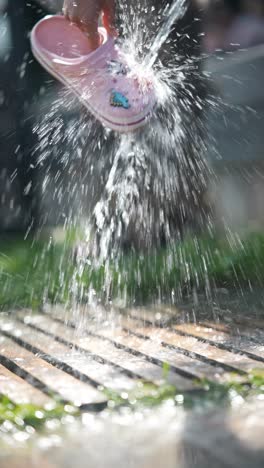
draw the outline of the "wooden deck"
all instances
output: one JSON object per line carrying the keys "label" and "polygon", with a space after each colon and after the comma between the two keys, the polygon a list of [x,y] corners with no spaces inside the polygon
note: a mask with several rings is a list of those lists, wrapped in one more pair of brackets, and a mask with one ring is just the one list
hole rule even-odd
{"label": "wooden deck", "polygon": [[[159,384],[164,376],[164,363],[169,364],[168,381],[183,390],[193,390],[195,381],[206,378],[219,382],[226,382],[234,378],[234,373],[242,378],[255,369],[264,370],[264,320],[260,318],[252,320],[237,315],[232,321],[204,319],[195,323],[192,321],[186,322],[186,313],[168,308],[152,310],[134,309],[124,312],[100,311],[86,310],[77,314],[70,314],[59,308],[53,308],[40,313],[32,313],[27,310],[11,313],[0,313],[0,390],[16,402],[32,402],[42,405],[51,400],[51,395],[72,403],[87,411],[101,411],[108,403],[102,388],[106,387],[120,393],[133,387],[136,380],[143,379]],[[255,422],[247,434],[249,444],[257,444],[257,449],[252,450],[252,458],[245,458],[234,464],[218,464],[208,456],[206,460],[211,460],[211,466],[235,466],[241,468],[245,460],[254,467],[264,467],[264,455],[258,446],[262,444],[264,427],[263,422],[264,404],[253,411]],[[243,433],[243,416],[241,412],[241,419],[236,415],[230,423],[234,425],[234,430]],[[186,467],[200,467],[199,463],[189,465],[186,461]],[[202,468],[210,466],[203,458]],[[206,423],[210,433],[210,417]],[[198,423],[202,426],[206,422],[202,420]],[[28,459],[26,465],[31,466]]]}
{"label": "wooden deck", "polygon": [[[232,323],[205,321],[197,323],[186,323],[171,311],[152,312],[136,309],[123,313],[104,312],[104,317],[98,317],[97,312],[87,311],[77,319],[65,317],[65,310],[55,308],[43,313],[33,313],[25,311],[0,315],[0,368],[1,390],[16,401],[31,401],[42,404],[49,399],[51,393],[76,405],[101,409],[106,401],[99,387],[105,387],[120,391],[133,387],[135,380],[143,379],[156,383],[162,382],[164,363],[169,364],[168,382],[183,390],[193,388],[193,380],[205,378],[224,383],[233,377],[234,372],[242,376],[257,368],[264,370],[264,330],[262,321],[248,323],[242,317],[238,326],[238,318]],[[79,325],[80,321],[82,325],[81,331]]]}

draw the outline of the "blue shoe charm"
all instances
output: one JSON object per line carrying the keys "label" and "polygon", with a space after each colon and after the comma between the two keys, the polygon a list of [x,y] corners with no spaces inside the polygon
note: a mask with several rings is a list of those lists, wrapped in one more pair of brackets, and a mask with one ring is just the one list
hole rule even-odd
{"label": "blue shoe charm", "polygon": [[116,107],[123,107],[124,109],[128,109],[130,108],[130,104],[128,98],[127,98],[121,93],[117,91],[113,91],[111,92],[110,101],[110,105]]}

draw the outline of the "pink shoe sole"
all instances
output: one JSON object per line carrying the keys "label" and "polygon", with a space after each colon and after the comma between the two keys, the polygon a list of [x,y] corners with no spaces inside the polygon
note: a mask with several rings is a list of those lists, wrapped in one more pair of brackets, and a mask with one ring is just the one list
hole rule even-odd
{"label": "pink shoe sole", "polygon": [[76,94],[87,109],[107,127],[120,132],[132,131],[145,125],[152,113],[153,108],[156,102],[153,84],[149,81],[140,79],[134,71],[129,69],[125,56],[115,44],[113,38],[108,37],[105,28],[99,28],[101,39],[101,46],[94,51],[90,50],[86,35],[76,26],[62,16],[48,16],[37,23],[31,32],[31,45],[34,56],[46,70]]}

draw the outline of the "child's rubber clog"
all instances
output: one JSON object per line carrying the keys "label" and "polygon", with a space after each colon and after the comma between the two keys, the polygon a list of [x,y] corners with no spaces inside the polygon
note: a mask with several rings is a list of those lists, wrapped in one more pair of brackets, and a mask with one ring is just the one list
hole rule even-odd
{"label": "child's rubber clog", "polygon": [[37,23],[31,32],[31,45],[33,53],[42,66],[51,74],[75,93],[90,112],[107,127],[122,132],[132,131],[144,125],[151,114],[155,103],[155,95],[153,85],[149,80],[143,85],[136,73],[129,69],[125,56],[115,44],[114,39],[108,36],[105,28],[99,28],[101,39],[101,45],[93,52],[89,47],[86,35],[75,25],[62,16],[47,16]]}

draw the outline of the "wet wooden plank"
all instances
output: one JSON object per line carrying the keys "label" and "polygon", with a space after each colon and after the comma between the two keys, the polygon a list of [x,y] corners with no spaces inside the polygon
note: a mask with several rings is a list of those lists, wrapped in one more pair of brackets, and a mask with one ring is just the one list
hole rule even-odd
{"label": "wet wooden plank", "polygon": [[199,321],[197,325],[208,328],[212,328],[218,331],[226,333],[233,337],[234,336],[239,336],[245,338],[254,343],[260,344],[264,344],[264,324],[262,329],[258,328],[256,324],[254,327],[255,322],[252,320],[250,325],[248,324],[242,324],[234,322],[226,322],[218,321],[217,323],[210,321],[206,321],[200,322]]}
{"label": "wet wooden plank", "polygon": [[[140,323],[138,324],[138,328],[135,328],[136,324],[134,322],[132,330],[136,330],[144,335],[148,336],[151,340],[151,342],[138,339],[136,342],[134,340],[134,345],[139,346],[146,350],[147,347],[150,350],[158,346],[158,341],[161,340],[165,342],[182,348],[191,352],[198,353],[203,356],[220,363],[218,368],[203,365],[196,359],[184,359],[172,351],[168,353],[167,349],[163,347],[164,359],[166,355],[172,357],[175,364],[175,362],[179,365],[184,365],[202,377],[209,377],[217,380],[221,380],[221,375],[223,376],[224,380],[229,378],[228,373],[224,373],[221,370],[221,363],[231,366],[235,372],[235,370],[247,372],[254,367],[254,363],[243,356],[234,355],[230,352],[219,350],[205,343],[199,342],[195,338],[178,336],[168,330],[149,327],[142,327]],[[154,338],[156,337],[157,343],[155,344]],[[203,371],[199,372],[200,367]],[[170,362],[168,357],[166,361]],[[118,339],[120,340],[121,333]]]}
{"label": "wet wooden plank", "polygon": [[[246,356],[239,355],[227,350],[216,348],[208,343],[204,343],[196,338],[191,336],[183,336],[176,334],[177,330],[181,331],[180,327],[184,327],[184,325],[178,325],[167,328],[151,327],[151,324],[144,329],[144,320],[137,321],[135,318],[133,320],[123,319],[123,325],[128,324],[132,331],[135,330],[139,331],[136,327],[142,327],[141,332],[152,338],[156,335],[157,339],[161,339],[157,336],[158,332],[162,335],[162,340],[169,344],[175,345],[192,352],[197,352],[203,356],[223,364],[231,366],[240,371],[248,372],[254,368],[259,367],[262,363],[257,362]],[[149,345],[147,342],[143,343],[134,339],[132,346],[144,346],[145,351]],[[117,333],[119,340],[123,337],[121,331]],[[181,360],[176,357],[179,366],[181,364]],[[197,364],[193,361],[193,369]],[[111,336],[111,332],[107,331],[108,336]],[[188,366],[190,370],[192,368],[189,362]],[[207,374],[208,376],[212,375],[212,371]],[[219,371],[216,374],[216,378],[218,378]],[[163,350],[164,360],[166,357]],[[175,361],[175,354],[174,356],[174,363]],[[129,340],[128,336],[126,339]]]}
{"label": "wet wooden plank", "polygon": [[[72,402],[76,405],[85,405],[102,402],[105,398],[100,392],[85,383],[81,382],[45,361],[17,344],[11,339],[1,335],[0,340],[0,353],[2,354],[15,363],[23,370],[27,371],[29,374],[38,379],[53,392],[59,395],[64,399]],[[22,333],[26,330],[21,329],[21,331],[18,326],[15,333],[9,330],[10,335],[16,336],[19,331]],[[39,343],[38,337],[32,333],[31,339],[34,344]],[[42,349],[43,353],[45,353],[45,349]]]}
{"label": "wet wooden plank", "polygon": [[[34,324],[40,327],[45,331],[51,331],[59,337],[67,338],[72,344],[79,346],[88,351],[93,352],[100,356],[104,359],[109,358],[113,363],[121,365],[126,369],[136,373],[140,377],[146,380],[151,380],[152,382],[159,383],[164,377],[164,370],[159,366],[147,361],[142,357],[134,355],[123,349],[118,348],[112,343],[100,338],[100,336],[78,336],[74,331],[74,330],[61,323],[54,322],[51,317],[40,315],[30,316],[24,317],[28,324]],[[166,376],[166,380],[171,383],[182,389],[189,389],[193,387],[192,383],[188,380],[170,371]],[[88,330],[93,330],[97,331],[96,325],[90,324]]]}
{"label": "wet wooden plank", "polygon": [[36,405],[43,406],[52,403],[52,399],[39,390],[36,389],[24,380],[6,368],[2,365],[0,365],[0,393],[1,393],[9,397],[14,402],[19,404],[32,403]]}
{"label": "wet wooden plank", "polygon": [[[69,339],[69,347],[44,333],[33,329],[28,326],[13,320],[17,331],[22,335],[24,340],[29,344],[33,346],[37,343],[38,347],[42,353],[49,352],[53,357],[59,359],[63,363],[72,367],[75,370],[76,378],[78,373],[82,373],[83,375],[95,380],[100,385],[119,391],[131,389],[134,385],[134,379],[122,373],[113,366],[106,363],[99,359],[94,359],[92,355],[85,354],[73,347],[74,343],[70,339],[73,335],[73,330],[65,328],[60,336],[65,340]],[[47,332],[56,334],[56,328],[58,324],[50,321],[47,326],[43,330]],[[48,318],[42,315],[38,316],[32,316],[32,320],[37,324],[38,320],[43,319],[44,320]],[[78,380],[73,383],[76,388]],[[28,321],[30,320],[28,315]],[[101,399],[102,394],[100,393]]]}
{"label": "wet wooden plank", "polygon": [[198,341],[196,337],[177,335],[174,331],[175,328],[177,332],[178,327],[169,328],[165,329],[151,326],[146,327],[142,326],[142,322],[134,320],[131,323],[131,330],[140,330],[148,336],[152,338],[156,335],[157,339],[161,339],[167,343],[172,345],[179,346],[186,350],[196,352],[215,361],[232,366],[238,370],[247,372],[256,367],[256,362],[245,356],[234,354],[232,352],[216,348],[207,343],[203,343],[202,341]]}
{"label": "wet wooden plank", "polygon": [[154,308],[143,308],[139,307],[135,308],[129,308],[127,312],[127,316],[138,318],[139,316],[141,320],[145,321],[149,321],[153,322],[153,325],[158,323],[159,325],[163,325],[165,326],[173,320],[183,321],[186,315],[186,312],[177,307],[173,306],[162,305],[160,304]]}
{"label": "wet wooden plank", "polygon": [[[148,311],[142,316],[142,309],[133,309],[122,315],[118,313],[113,318],[113,327],[121,327],[128,324],[130,329],[135,331],[139,327],[143,327],[140,333],[149,337],[157,335],[157,329],[162,336],[161,340],[176,347],[180,347],[190,352],[198,353],[206,358],[211,359],[223,365],[232,367],[236,370],[244,372],[248,372],[257,367],[262,367],[262,362],[256,361],[249,356],[239,354],[239,347],[237,350],[238,353],[234,353],[232,349],[220,349],[216,347],[217,343],[212,340],[204,343],[201,336],[183,336],[176,332],[181,332],[192,335],[189,329],[188,333],[184,327],[193,327],[196,325],[179,323],[166,328],[153,327],[149,329],[152,323],[149,319]],[[197,376],[202,376],[206,375],[209,377],[214,376],[213,368],[202,368],[202,364],[192,361],[192,365],[184,358],[178,359],[178,366],[184,365],[183,370],[187,365],[189,369],[193,366],[195,370],[197,369]],[[101,332],[95,324],[88,322],[90,331],[93,330],[100,335]],[[221,378],[221,374],[228,379],[228,374],[224,375],[219,366],[219,370],[215,371],[215,378]],[[136,341],[135,336],[131,345],[133,349],[138,346],[143,346],[142,342]],[[167,359],[163,349],[162,359]],[[153,318],[156,324],[156,314]],[[149,345],[145,343],[144,350]],[[120,330],[119,340],[122,334]],[[129,347],[129,341],[125,341]],[[108,338],[110,338],[109,330],[108,332]],[[199,375],[199,365],[201,372]],[[125,337],[127,340],[132,338]],[[102,330],[104,326],[101,323]],[[109,328],[109,324],[105,326]],[[144,327],[145,323],[146,329]]]}
{"label": "wet wooden plank", "polygon": [[202,377],[206,377],[220,382],[229,380],[234,378],[233,373],[243,370],[240,366],[236,367],[233,363],[231,357],[228,362],[225,358],[225,353],[220,353],[215,349],[203,343],[197,343],[196,339],[190,339],[180,336],[176,336],[174,332],[167,329],[157,327],[145,326],[139,321],[131,321],[127,320],[122,323],[128,333],[135,333],[139,336],[142,335],[142,339],[155,341],[166,349],[172,349],[176,355],[179,353],[185,355],[186,365],[190,368],[199,371]]}
{"label": "wet wooden plank", "polygon": [[252,330],[245,333],[240,333],[240,330],[236,328],[231,328],[226,326],[222,324],[215,324],[210,322],[196,324],[193,332],[197,333],[201,333],[205,338],[212,339],[219,343],[222,343],[233,346],[242,351],[250,352],[260,357],[264,358],[264,336],[262,341],[259,336],[256,336],[256,333]]}
{"label": "wet wooden plank", "polygon": [[230,339],[229,335],[222,332],[219,332],[211,328],[200,327],[199,325],[191,324],[186,324],[176,325],[172,327],[175,332],[182,332],[190,335],[198,339],[202,339],[206,340],[207,344],[211,345],[215,344],[226,348],[226,349],[230,348],[230,352],[232,352],[232,354],[242,352],[244,360],[249,359],[252,367],[264,367],[264,347],[259,345],[251,344],[242,337],[233,337]]}
{"label": "wet wooden plank", "polygon": [[[92,311],[82,318],[83,331],[71,320],[67,325],[63,323],[64,315],[62,308],[52,316],[52,310],[47,314],[29,314],[27,310],[16,313],[17,319],[8,321],[6,316],[0,320],[0,329],[2,324],[13,333],[13,337],[22,337],[28,346],[36,346],[40,353],[49,353],[63,364],[70,366],[75,373],[66,377],[74,379],[68,387],[76,387],[76,382],[89,387],[88,383],[80,382],[82,375],[94,380],[97,384],[120,391],[132,388],[137,378],[142,378],[159,384],[164,376],[163,365],[168,362],[170,369],[167,378],[169,382],[184,390],[193,388],[193,378],[207,378],[218,381],[226,381],[233,377],[232,371],[248,372],[256,368],[264,367],[262,362],[257,362],[249,356],[236,353],[228,349],[221,349],[213,345],[229,343],[238,347],[243,350],[247,343],[246,337],[235,342],[225,328],[217,330],[189,323],[178,323],[165,328],[152,325],[150,320],[137,314],[137,309],[133,309],[133,319],[127,314],[122,314],[110,311],[102,312],[104,319],[99,326],[97,318]],[[261,345],[253,351],[261,356],[264,349]],[[47,362],[44,366],[54,370],[54,366]],[[65,377],[65,371],[55,368],[56,372],[60,371]],[[78,393],[80,399],[84,393],[84,389]],[[34,359],[43,359],[41,354]],[[13,355],[10,358],[15,360],[17,356]],[[155,323],[159,317],[155,314]],[[80,316],[76,313],[76,320]],[[30,352],[30,348],[23,351]]]}
{"label": "wet wooden plank", "polygon": [[142,319],[150,320],[154,322],[159,321],[164,325],[174,317],[181,312],[180,310],[172,311],[170,307],[154,305],[151,308],[141,307],[125,309],[111,308],[107,308],[100,306],[93,307],[91,306],[78,306],[78,309],[74,310],[65,309],[63,306],[46,306],[44,313],[53,317],[64,321],[65,323],[73,321],[78,325],[80,329],[88,323],[93,322],[99,326],[106,321],[111,322],[111,325],[118,324],[121,318],[139,314]]}
{"label": "wet wooden plank", "polygon": [[[261,314],[263,318],[257,318],[250,313],[246,316],[245,314],[240,314],[236,311],[224,311],[218,308],[215,313],[217,316],[217,321],[213,323],[211,317],[208,321],[205,319],[204,314],[202,319],[200,315],[199,306],[196,311],[189,306],[178,307],[174,306],[158,305],[153,309],[147,309],[139,307],[130,309],[126,311],[128,316],[140,319],[147,322],[153,322],[152,325],[170,325],[171,323],[178,324],[184,324],[188,323],[199,324],[200,322],[209,322],[218,326],[225,326],[230,330],[237,330],[245,332],[249,334],[259,334],[264,340],[264,316],[263,311]],[[212,318],[211,310],[209,314]]]}
{"label": "wet wooden plank", "polygon": [[[131,336],[123,332],[122,329],[115,324],[109,329],[109,325],[108,322],[101,325],[100,333],[95,335],[98,330],[98,326],[88,321],[86,332],[90,336],[88,337],[94,336],[105,342],[109,342],[118,348],[129,353],[130,355],[139,357],[145,361],[145,365],[148,363],[154,364],[162,368],[164,364],[168,362],[169,354],[168,352],[164,353],[164,349],[160,349],[158,355],[153,347],[152,353],[145,353],[143,349],[138,349],[136,344],[131,342]],[[190,381],[201,376],[197,373],[192,373],[190,369],[184,368],[176,365],[175,361],[174,364],[170,363],[171,372],[177,375],[178,382],[177,384],[178,388],[187,389],[193,388],[193,383]],[[111,330],[119,330],[119,327],[123,336],[125,342],[118,341],[111,336]],[[105,329],[110,332],[109,336],[103,334]],[[119,319],[115,322],[119,323]],[[72,322],[70,326],[74,326]],[[127,339],[127,345],[125,344]],[[180,364],[180,359],[178,363]]]}
{"label": "wet wooden plank", "polygon": [[[149,326],[144,327],[144,323],[151,323],[146,317],[145,321],[140,311],[134,309],[131,320],[117,313],[116,323],[116,327],[127,326],[132,332],[135,331],[150,338],[156,337],[156,341],[163,341],[170,345],[184,349],[189,352],[198,353],[205,358],[211,359],[219,363],[218,368],[207,365],[199,360],[177,355],[176,352],[165,350],[161,345],[156,343],[159,346],[160,358],[180,367],[184,370],[190,370],[198,377],[206,377],[218,380],[227,380],[231,377],[222,369],[226,366],[230,366],[230,371],[242,371],[247,372],[255,366],[250,359],[245,357],[241,358],[239,355],[235,355],[229,351],[217,349],[213,346],[200,342],[195,338],[176,335],[173,331],[168,328],[161,328],[157,327],[149,328]],[[147,349],[150,351],[149,356],[157,357],[157,354],[153,354],[154,345],[147,344],[141,339],[137,340],[127,336],[125,338],[126,341],[121,342],[122,331],[120,327],[118,343],[132,347],[142,351],[138,346],[143,347],[143,353]],[[102,331],[98,331],[97,326],[90,323],[88,329],[102,335]],[[108,338],[111,338],[111,334],[107,330]],[[136,317],[140,317],[138,323]],[[115,336],[113,336],[115,342],[117,342]],[[158,337],[157,333],[163,335]],[[103,330],[103,323],[100,328]],[[106,324],[106,327],[109,331],[109,327]],[[173,361],[169,360],[172,356]]]}
{"label": "wet wooden plank", "polygon": [[[180,375],[190,379],[203,378],[205,374],[205,370],[203,365],[191,359],[186,356],[176,353],[175,350],[165,349],[158,340],[146,340],[139,336],[134,335],[120,327],[112,330],[103,329],[98,336],[105,338],[116,344],[127,348],[129,347],[131,353],[139,353],[147,359],[159,360],[161,363],[168,363],[172,371]],[[202,366],[204,370],[200,370]]]}
{"label": "wet wooden plank", "polygon": [[[168,337],[171,330],[177,338],[175,343],[181,343],[178,345],[185,347],[186,349],[193,350],[198,349],[199,353],[223,363],[230,365],[247,372],[258,367],[262,368],[264,363],[262,361],[262,349],[259,348],[259,352],[255,353],[252,351],[240,348],[235,346],[231,339],[227,344],[213,339],[203,336],[203,332],[197,331],[195,323],[179,323],[175,325],[172,322],[166,329],[166,333]],[[150,320],[143,321],[140,315],[133,314],[133,322],[137,322],[151,326],[152,324]]]}

